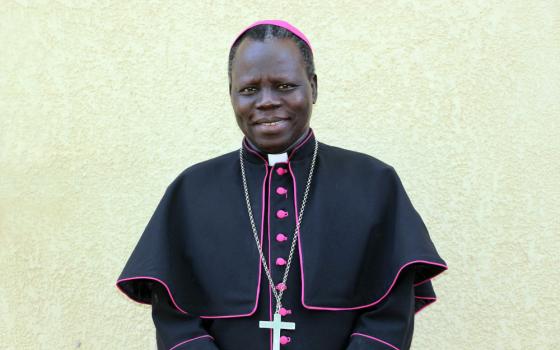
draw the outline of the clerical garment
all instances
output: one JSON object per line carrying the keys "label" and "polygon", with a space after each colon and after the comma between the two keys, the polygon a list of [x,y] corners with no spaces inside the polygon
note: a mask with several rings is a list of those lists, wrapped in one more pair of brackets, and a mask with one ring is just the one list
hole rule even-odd
{"label": "clerical garment", "polygon": [[[290,151],[286,161],[270,165],[266,155],[243,140],[244,162],[251,205],[262,248],[276,286],[282,281],[293,236],[298,233],[297,248],[294,253],[282,302],[283,321],[296,322],[295,330],[282,330],[282,349],[305,350],[399,350],[410,349],[415,313],[436,300],[430,279],[446,269],[446,265],[435,249],[424,223],[408,197],[393,167],[369,155],[319,143],[315,169],[299,233],[295,230],[314,150],[315,138],[313,130],[309,129],[306,136]],[[261,263],[248,215],[241,175],[239,152],[235,151],[188,167],[169,185],[117,282],[119,289],[135,301],[152,305],[158,349],[189,350],[255,350],[272,349],[272,330],[259,328],[259,320],[272,321],[276,303]]]}

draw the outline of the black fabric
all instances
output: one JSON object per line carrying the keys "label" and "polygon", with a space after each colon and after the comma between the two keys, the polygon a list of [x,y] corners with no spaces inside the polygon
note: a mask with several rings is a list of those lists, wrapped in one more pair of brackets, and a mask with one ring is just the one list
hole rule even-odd
{"label": "black fabric", "polygon": [[390,297],[385,299],[375,308],[360,315],[356,324],[347,350],[387,350],[394,347],[400,350],[406,350],[410,349],[414,327],[414,310],[415,300],[413,283],[414,277],[414,270],[406,270],[399,278],[394,288],[392,289]]}
{"label": "black fabric", "polygon": [[152,316],[156,330],[156,340],[158,350],[181,349],[218,350],[218,349],[206,330],[201,319],[195,316],[185,314],[176,309],[173,305],[165,288],[159,282],[152,285]]}
{"label": "black fabric", "polygon": [[[284,348],[301,349],[341,350],[347,346],[355,324],[362,313],[380,308],[393,294],[403,273],[408,272],[408,284],[414,296],[413,304],[397,301],[403,312],[417,311],[436,299],[429,279],[446,269],[445,263],[439,256],[419,215],[413,206],[394,168],[371,156],[320,143],[314,176],[288,281],[288,289],[284,294],[284,305],[293,312],[284,319],[298,323],[295,330],[282,332],[292,340]],[[153,287],[159,284],[169,295],[170,303],[180,312],[205,319],[205,330],[214,337],[215,344],[222,350],[260,350],[270,347],[270,331],[258,328],[258,320],[270,320],[275,305],[260,263],[247,212],[240,174],[239,153],[235,151],[189,167],[170,184],[128,261],[117,283],[118,287],[137,302],[152,303]],[[308,135],[289,154],[289,162],[268,166],[265,155],[255,150],[243,140],[244,160],[255,223],[275,282],[280,283],[285,267],[274,264],[277,257],[287,258],[312,158],[315,136],[310,128]],[[280,232],[288,237],[288,242],[278,242],[274,238]],[[280,219],[275,214],[280,209],[288,212],[288,218]],[[281,196],[275,192],[280,185],[289,191]],[[286,169],[284,175],[277,173],[278,168]],[[369,334],[384,333],[372,328]]]}

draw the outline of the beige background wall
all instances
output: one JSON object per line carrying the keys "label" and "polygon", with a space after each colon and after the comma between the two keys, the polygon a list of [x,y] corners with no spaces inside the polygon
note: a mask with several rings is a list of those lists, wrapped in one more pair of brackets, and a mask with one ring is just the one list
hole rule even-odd
{"label": "beige background wall", "polygon": [[227,93],[226,59],[231,40],[238,31],[256,19],[283,18],[299,26],[315,46],[320,95],[311,121],[319,141],[364,152],[395,166],[450,270],[434,282],[440,301],[417,316],[414,350],[469,349],[560,349],[559,285],[560,215],[558,204],[560,179],[560,1],[546,1],[332,1],[209,2],[173,1],[24,1],[0,0],[0,349],[155,349],[150,309],[127,301],[113,285],[168,183],[186,166],[239,148],[242,135],[235,124]]}

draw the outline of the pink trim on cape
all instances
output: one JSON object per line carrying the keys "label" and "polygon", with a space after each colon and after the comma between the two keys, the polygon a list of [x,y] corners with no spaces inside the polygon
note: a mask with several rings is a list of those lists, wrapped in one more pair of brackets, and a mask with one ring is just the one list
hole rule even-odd
{"label": "pink trim on cape", "polygon": [[354,333],[350,335],[352,336],[356,336],[354,335],[365,337],[381,343],[395,350],[400,350],[400,349],[393,345],[387,342],[375,337],[360,333]]}
{"label": "pink trim on cape", "polygon": [[[403,269],[412,264],[422,263],[425,264],[442,267],[443,271],[441,271],[437,274],[427,279],[413,285],[416,286],[428,282],[445,270],[447,270],[447,266],[443,264],[424,260],[416,260],[410,261],[402,266],[397,273],[391,285],[383,296],[369,304],[346,308],[336,307],[324,307],[307,305],[304,298],[305,294],[304,271],[303,267],[304,263],[302,251],[302,244],[300,230],[297,230],[298,238],[298,249],[300,260],[301,282],[301,302],[304,308],[312,310],[335,311],[345,311],[366,308],[377,304],[389,295],[400,275]],[[297,182],[289,161],[288,162],[288,168],[293,181],[295,217],[296,223],[298,220],[297,192]],[[302,145],[308,140],[312,133],[302,142]],[[435,301],[435,300],[421,308],[418,312]],[[293,152],[295,152],[301,145],[296,147]],[[290,159],[293,153],[292,153],[289,158]]]}
{"label": "pink trim on cape", "polygon": [[431,305],[437,301],[437,298],[435,297],[425,297],[415,296],[415,299],[426,300],[427,300],[425,304],[417,310],[416,309],[415,314],[417,314],[421,311],[425,309],[427,307]]}
{"label": "pink trim on cape", "polygon": [[142,302],[131,297],[123,290],[119,284],[123,282],[125,282],[133,280],[150,280],[155,281],[161,284],[167,291],[173,304],[177,310],[184,314],[188,313],[178,306],[167,284],[160,279],[158,278],[147,276],[135,276],[137,277],[124,278],[117,281],[116,285],[118,289],[130,299],[136,302],[143,304],[148,304],[143,302]]}
{"label": "pink trim on cape", "polygon": [[[258,306],[259,297],[260,291],[261,278],[262,270],[262,264],[259,258],[258,260],[259,268],[257,289],[255,301],[255,305],[253,309],[249,314],[231,315],[202,316],[199,317],[204,318],[209,318],[213,319],[222,318],[230,318],[243,317],[250,316],[254,314]],[[269,173],[268,170],[268,162],[263,158],[256,152],[250,149],[248,150],[256,154],[260,157],[265,161],[265,174],[262,186],[261,205],[261,227],[260,238],[261,250],[262,248],[262,244],[264,231],[264,227],[265,193],[266,179]]]}
{"label": "pink trim on cape", "polygon": [[[168,285],[161,279],[149,276],[136,276],[118,280],[116,283],[117,288],[130,299],[141,304],[147,304],[131,297],[121,288],[119,284],[125,281],[146,279],[155,281],[164,286],[175,308],[182,313],[189,314],[189,313],[178,306]],[[207,316],[201,315],[200,318],[207,318],[211,319],[218,318],[233,318],[250,316],[254,314],[257,309],[259,297],[261,280],[261,273],[262,265],[259,258],[258,262],[259,266],[258,281],[254,309],[247,314],[231,315],[219,315]],[[262,208],[261,215],[261,233],[260,241],[262,242],[264,231],[264,215],[265,191],[266,179],[268,175],[268,164],[264,158],[265,164],[265,174],[262,186],[261,204]],[[252,152],[260,156],[258,153],[248,149]]]}
{"label": "pink trim on cape", "polygon": [[203,338],[211,338],[213,341],[214,339],[212,336],[208,335],[203,335],[201,336],[195,337],[181,342],[175,345],[171,348],[168,350],[173,350],[179,347],[180,346],[192,341],[197,340]]}
{"label": "pink trim on cape", "polygon": [[[402,266],[396,274],[391,285],[390,286],[383,296],[372,302],[368,304],[345,308],[337,307],[329,307],[313,306],[305,304],[304,300],[303,285],[303,263],[300,267],[302,271],[302,303],[305,308],[314,310],[335,311],[343,311],[360,309],[369,307],[377,304],[383,300],[389,295],[397,281],[403,269],[413,264],[424,264],[436,266],[443,268],[444,269],[432,277],[420,283],[424,283],[430,280],[444,271],[447,270],[447,266],[443,264],[438,263],[424,260],[414,260],[408,262]],[[301,240],[299,243],[301,244]]]}
{"label": "pink trim on cape", "polygon": [[[302,245],[300,230],[297,230],[298,240],[298,251],[300,260],[301,282],[301,302],[304,308],[312,310],[335,311],[345,311],[366,308],[377,304],[389,295],[404,268],[414,264],[424,264],[441,267],[443,270],[431,277],[413,285],[418,286],[431,280],[449,268],[446,265],[425,260],[413,260],[408,262],[401,266],[387,291],[381,297],[369,304],[345,308],[337,307],[326,307],[307,305],[304,300],[305,290]],[[178,306],[167,284],[159,278],[148,276],[137,276],[118,280],[116,284],[119,290],[133,301],[143,304],[148,304],[131,298],[120,286],[119,283],[133,280],[146,279],[155,281],[163,285],[167,291],[173,304],[177,310],[185,314],[190,314]],[[269,176],[267,160],[251,147],[244,138],[244,143],[249,151],[255,154],[265,162],[265,174],[262,186],[261,204],[262,208],[261,217],[261,246],[263,237],[266,184],[267,177]],[[293,190],[295,217],[296,222],[298,221],[297,190],[297,182],[291,166],[290,160],[294,153],[308,141],[313,133],[312,129],[306,138],[296,147],[292,151],[288,159],[287,165],[293,181]],[[262,269],[262,265],[259,258],[259,271],[255,305],[252,311],[247,314],[231,315],[202,316],[198,317],[211,319],[218,318],[233,318],[250,316],[254,314],[258,306]],[[417,313],[435,302],[437,299],[433,297],[414,297],[418,299],[432,300],[415,312]],[[270,217],[268,223],[269,254],[268,263],[270,262]],[[272,306],[270,286],[269,288],[269,313],[271,318],[271,310]],[[369,337],[358,333],[353,334]],[[267,200],[270,202],[270,192]],[[273,165],[270,172],[270,178],[272,173]],[[270,180],[269,182],[269,192],[270,190]],[[270,205],[268,209],[270,213]]]}

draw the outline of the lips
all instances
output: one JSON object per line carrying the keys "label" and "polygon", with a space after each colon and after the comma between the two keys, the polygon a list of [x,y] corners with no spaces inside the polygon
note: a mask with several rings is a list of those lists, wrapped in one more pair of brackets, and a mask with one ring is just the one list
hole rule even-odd
{"label": "lips", "polygon": [[287,118],[274,117],[270,117],[268,118],[263,118],[255,122],[255,124],[269,124],[285,120],[287,120]]}
{"label": "lips", "polygon": [[269,134],[278,134],[287,131],[290,125],[287,118],[270,117],[268,118],[263,118],[257,121],[254,126],[256,130],[260,133]]}

